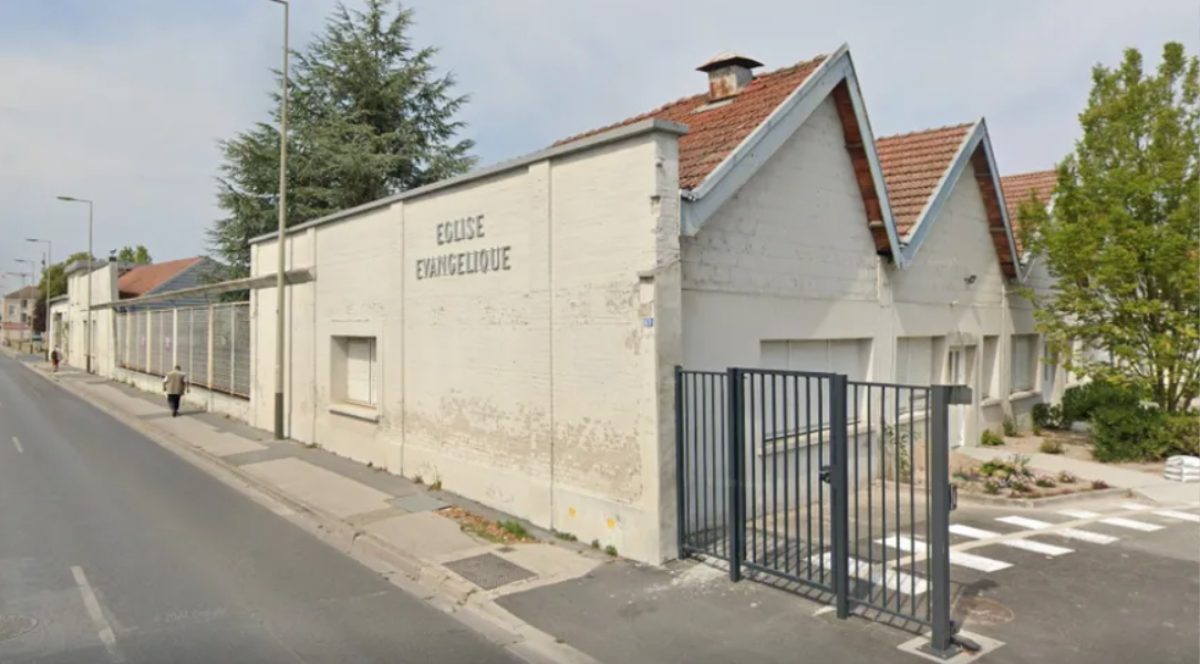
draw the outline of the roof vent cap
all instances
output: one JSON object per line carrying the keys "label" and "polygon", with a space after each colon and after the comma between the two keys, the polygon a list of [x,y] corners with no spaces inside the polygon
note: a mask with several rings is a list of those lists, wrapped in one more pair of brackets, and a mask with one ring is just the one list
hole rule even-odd
{"label": "roof vent cap", "polygon": [[735,96],[753,80],[752,68],[763,66],[761,62],[732,51],[725,51],[711,58],[696,69],[709,75],[709,101],[715,101]]}

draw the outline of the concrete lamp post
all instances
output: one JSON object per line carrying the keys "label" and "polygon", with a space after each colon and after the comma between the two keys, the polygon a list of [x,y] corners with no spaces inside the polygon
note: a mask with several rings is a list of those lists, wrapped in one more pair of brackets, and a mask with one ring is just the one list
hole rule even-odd
{"label": "concrete lamp post", "polygon": [[285,249],[284,245],[287,209],[287,137],[289,74],[288,66],[289,46],[289,5],[287,0],[270,0],[283,6],[283,33],[280,132],[280,153],[278,214],[276,295],[277,301],[275,351],[274,438],[281,439],[285,438],[284,425],[284,402],[283,395],[284,373],[283,363],[285,358],[284,347],[285,325],[284,303],[285,273]]}
{"label": "concrete lamp post", "polygon": [[46,247],[43,276],[46,285],[44,319],[43,344],[48,360],[50,351],[49,342],[50,318],[50,285],[48,279],[48,270],[52,263],[52,242],[46,239],[32,238],[26,238],[26,242],[35,243],[44,243]]}
{"label": "concrete lamp post", "polygon": [[91,309],[92,301],[93,238],[93,201],[67,196],[57,196],[58,200],[68,202],[85,203],[88,207],[88,242],[87,259],[88,267],[87,272],[85,338],[85,369],[88,373],[92,373],[92,357],[93,353],[92,338],[92,313]]}

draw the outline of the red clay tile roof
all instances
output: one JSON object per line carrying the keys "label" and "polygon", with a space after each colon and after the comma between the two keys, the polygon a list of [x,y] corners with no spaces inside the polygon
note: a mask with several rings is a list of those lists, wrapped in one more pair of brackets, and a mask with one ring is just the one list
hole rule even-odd
{"label": "red clay tile roof", "polygon": [[200,262],[204,257],[193,257],[135,267],[119,277],[118,282],[118,292],[122,298],[137,297],[146,294],[177,275],[184,270]]}
{"label": "red clay tile roof", "polygon": [[1005,198],[1006,206],[1010,220],[1015,227],[1019,222],[1017,213],[1020,205],[1033,196],[1043,205],[1048,204],[1052,195],[1057,182],[1057,172],[1053,170],[1046,170],[1005,176],[1001,176],[1001,187]]}
{"label": "red clay tile roof", "polygon": [[898,235],[903,238],[911,231],[919,215],[931,197],[938,183],[950,165],[974,123],[958,125],[909,133],[877,139],[876,145],[889,197]]}
{"label": "red clay tile roof", "polygon": [[40,291],[37,286],[26,286],[4,296],[5,299],[38,299]]}
{"label": "red clay tile roof", "polygon": [[756,76],[740,93],[727,103],[717,102],[713,108],[696,112],[708,102],[708,92],[677,100],[646,113],[558,141],[554,145],[560,145],[640,121],[653,118],[681,123],[688,127],[688,133],[679,138],[679,183],[681,189],[694,189],[758,126],[793,92],[798,88],[827,57],[823,55],[808,61]]}

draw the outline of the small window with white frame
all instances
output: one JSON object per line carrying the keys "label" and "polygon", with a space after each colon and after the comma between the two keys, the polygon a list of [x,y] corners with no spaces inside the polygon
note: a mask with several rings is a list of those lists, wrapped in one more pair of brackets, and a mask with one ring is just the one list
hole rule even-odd
{"label": "small window with white frame", "polygon": [[993,398],[1000,394],[995,382],[998,356],[999,337],[995,335],[984,336],[982,364],[981,368],[982,372],[980,384],[983,399]]}
{"label": "small window with white frame", "polygon": [[333,336],[332,394],[334,401],[369,408],[376,408],[378,401],[376,346],[376,337],[362,336]]}

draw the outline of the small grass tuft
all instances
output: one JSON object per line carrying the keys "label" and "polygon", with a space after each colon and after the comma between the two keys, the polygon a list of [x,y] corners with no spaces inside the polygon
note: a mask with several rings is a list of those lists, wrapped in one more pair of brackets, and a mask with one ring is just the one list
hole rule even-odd
{"label": "small grass tuft", "polygon": [[612,557],[616,557],[618,554],[616,547],[610,544],[610,545],[605,546],[604,551],[606,554]]}
{"label": "small grass tuft", "polygon": [[422,476],[418,474],[413,477],[413,482],[418,485],[423,485],[423,480]]}
{"label": "small grass tuft", "polygon": [[520,538],[529,538],[529,533],[521,523],[512,519],[499,522],[500,527],[505,531],[514,536]]}
{"label": "small grass tuft", "polygon": [[1059,472],[1057,476],[1058,483],[1068,484],[1075,483],[1078,478],[1068,471],[1064,470]]}
{"label": "small grass tuft", "polygon": [[1035,482],[1036,486],[1043,488],[1051,488],[1056,486],[1056,482],[1054,478],[1046,475],[1036,477]]}
{"label": "small grass tuft", "polygon": [[1062,454],[1064,451],[1063,443],[1059,440],[1053,439],[1047,439],[1042,441],[1039,447],[1040,452],[1048,454]]}
{"label": "small grass tuft", "polygon": [[600,548],[600,544],[598,539],[594,539],[590,544],[591,548],[599,550],[598,549]]}
{"label": "small grass tuft", "polygon": [[437,478],[430,486],[430,490],[438,491],[442,490],[442,482],[440,478]]}
{"label": "small grass tuft", "polygon": [[1017,423],[1010,417],[1005,417],[1002,424],[1003,434],[1010,437],[1018,435]]}
{"label": "small grass tuft", "polygon": [[1004,440],[1001,436],[990,430],[985,429],[980,436],[980,445],[986,447],[995,447],[1004,445]]}
{"label": "small grass tuft", "polygon": [[1101,480],[1095,480],[1091,482],[1091,486],[1093,490],[1101,490],[1111,488],[1105,481]]}
{"label": "small grass tuft", "polygon": [[557,539],[570,542],[574,542],[578,540],[577,536],[571,533],[559,531],[554,531],[554,534]]}

